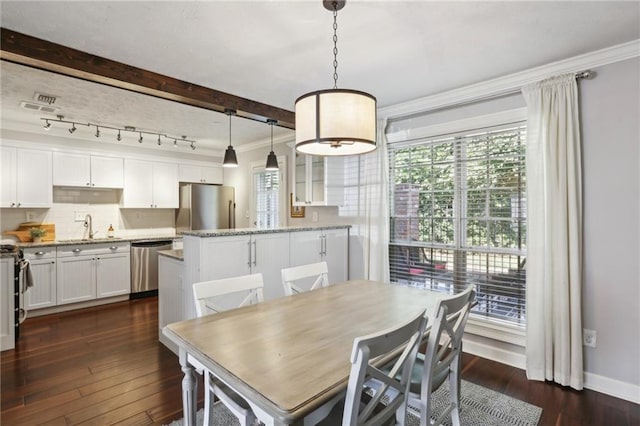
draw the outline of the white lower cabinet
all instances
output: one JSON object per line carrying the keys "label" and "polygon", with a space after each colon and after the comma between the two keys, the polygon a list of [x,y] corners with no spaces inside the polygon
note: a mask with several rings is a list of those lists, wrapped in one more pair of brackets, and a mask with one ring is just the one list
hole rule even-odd
{"label": "white lower cabinet", "polygon": [[0,259],[0,350],[4,351],[15,347],[14,307],[14,258]]}
{"label": "white lower cabinet", "polygon": [[130,292],[130,243],[110,243],[108,244],[93,244],[58,247],[57,256],[57,304],[59,305],[127,294]]}
{"label": "white lower cabinet", "polygon": [[[202,240],[201,265],[200,281],[226,278],[257,273],[263,274],[265,300],[269,300],[284,296],[284,292],[281,281],[281,269],[289,267],[289,237],[287,232],[273,232],[248,235],[208,238]],[[209,261],[205,259],[215,259],[215,261]]]}
{"label": "white lower cabinet", "polygon": [[30,263],[30,267],[33,278],[33,286],[29,287],[25,295],[25,306],[28,311],[57,305],[57,270],[56,247],[43,247],[41,248],[28,248],[23,250],[24,256]]}
{"label": "white lower cabinet", "polygon": [[328,266],[328,277],[330,283],[336,283],[348,280],[348,251],[349,233],[348,228],[340,228],[336,229],[328,229],[308,231],[290,232],[290,266],[297,266],[324,261],[326,261]]}

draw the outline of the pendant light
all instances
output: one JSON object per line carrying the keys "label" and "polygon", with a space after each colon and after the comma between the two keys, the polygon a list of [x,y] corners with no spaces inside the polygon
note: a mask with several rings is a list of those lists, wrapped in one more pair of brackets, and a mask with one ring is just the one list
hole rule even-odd
{"label": "pendant light", "polygon": [[334,72],[333,76],[334,82],[333,89],[321,90],[308,93],[301,96],[295,102],[296,150],[301,153],[324,156],[340,156],[367,153],[376,149],[376,97],[361,91],[337,88],[337,11],[344,7],[346,0],[324,0],[323,4],[325,8],[333,12]]}
{"label": "pendant light", "polygon": [[225,114],[229,115],[229,145],[225,152],[223,163],[223,167],[237,167],[238,165],[236,153],[231,143],[231,120],[232,116],[236,114],[236,111],[231,109],[225,109]]}
{"label": "pendant light", "polygon": [[267,123],[271,126],[271,150],[267,157],[266,165],[264,170],[271,171],[275,171],[279,169],[279,167],[276,155],[273,150],[273,127],[276,122],[276,120],[271,119],[267,119]]}

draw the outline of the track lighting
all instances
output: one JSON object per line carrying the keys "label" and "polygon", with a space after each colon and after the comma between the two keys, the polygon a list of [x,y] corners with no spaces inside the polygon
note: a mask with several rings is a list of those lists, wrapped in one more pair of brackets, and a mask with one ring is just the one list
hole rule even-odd
{"label": "track lighting", "polygon": [[267,161],[266,163],[265,170],[270,171],[275,171],[279,169],[277,158],[273,150],[273,126],[277,121],[269,118],[267,121],[271,128],[271,150],[267,157]]}
{"label": "track lighting", "polygon": [[238,163],[236,153],[231,143],[231,120],[232,116],[236,114],[236,111],[231,109],[225,109],[225,114],[229,115],[229,144],[225,152],[223,163],[223,167],[237,167]]}
{"label": "track lighting", "polygon": [[164,133],[153,131],[144,131],[132,126],[116,127],[101,125],[93,123],[80,123],[72,121],[64,120],[64,116],[58,115],[56,119],[52,118],[39,118],[45,122],[43,126],[44,130],[49,130],[53,127],[52,122],[72,124],[68,130],[71,135],[77,130],[76,124],[77,126],[96,127],[95,137],[100,138],[101,134],[101,130],[108,129],[117,132],[116,138],[117,142],[122,140],[122,132],[138,133],[139,135],[138,141],[141,145],[143,141],[143,134],[157,136],[157,145],[162,146],[162,138],[166,138],[169,142],[172,138],[174,141],[173,147],[178,147],[178,142],[183,142],[191,147],[192,150],[195,150],[195,140],[190,140],[184,135],[180,138],[171,136]]}

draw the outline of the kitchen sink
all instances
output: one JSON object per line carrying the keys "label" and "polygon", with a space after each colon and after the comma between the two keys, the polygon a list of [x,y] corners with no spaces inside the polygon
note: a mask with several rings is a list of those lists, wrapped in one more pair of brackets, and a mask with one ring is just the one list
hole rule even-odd
{"label": "kitchen sink", "polygon": [[104,238],[82,239],[66,239],[58,240],[55,242],[62,243],[81,243],[96,242],[96,243],[100,242],[104,242],[122,240],[122,238],[115,238],[102,237]]}

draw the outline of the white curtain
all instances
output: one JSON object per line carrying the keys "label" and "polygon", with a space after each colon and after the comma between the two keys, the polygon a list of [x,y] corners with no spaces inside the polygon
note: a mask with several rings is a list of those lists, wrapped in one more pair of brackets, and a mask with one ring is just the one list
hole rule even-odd
{"label": "white curtain", "polygon": [[526,161],[527,179],[527,305],[527,377],[534,380],[550,380],[579,390],[583,388],[582,323],[581,312],[582,262],[582,208],[581,157],[577,84],[573,74],[559,76],[526,86],[522,90],[528,109]]}
{"label": "white curtain", "polygon": [[360,187],[362,207],[362,215],[359,227],[359,233],[361,240],[363,252],[364,274],[366,279],[385,282],[389,282],[389,259],[388,254],[389,230],[388,181],[389,177],[387,144],[385,132],[387,125],[387,119],[380,119],[377,124],[377,149],[371,153],[361,156],[361,183]]}

